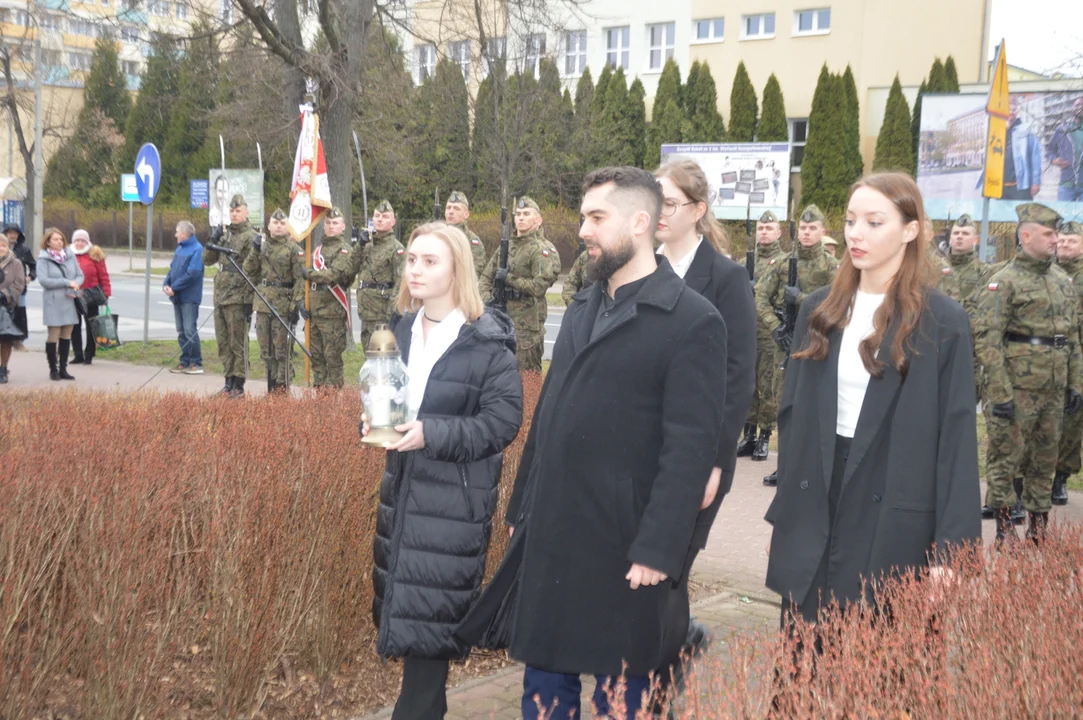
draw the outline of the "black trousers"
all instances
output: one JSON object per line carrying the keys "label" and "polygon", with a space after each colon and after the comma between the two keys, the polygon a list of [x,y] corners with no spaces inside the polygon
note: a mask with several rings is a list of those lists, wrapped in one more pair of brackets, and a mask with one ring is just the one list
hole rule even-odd
{"label": "black trousers", "polygon": [[435,660],[416,658],[404,658],[402,687],[392,715],[392,720],[442,720],[447,711],[446,686],[449,668],[449,662],[445,660]]}
{"label": "black trousers", "polygon": [[[87,303],[87,314],[79,313],[79,321],[73,326],[71,339],[71,343],[74,356],[77,361],[93,358],[96,352],[96,342],[89,318],[97,317],[99,313],[99,305]],[[86,337],[85,350],[83,346],[83,330],[84,326]]]}

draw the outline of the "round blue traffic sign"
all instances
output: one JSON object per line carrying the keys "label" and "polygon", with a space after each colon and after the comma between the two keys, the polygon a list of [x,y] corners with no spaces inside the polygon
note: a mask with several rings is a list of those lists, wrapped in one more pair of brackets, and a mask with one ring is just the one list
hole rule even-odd
{"label": "round blue traffic sign", "polygon": [[161,183],[161,166],[159,152],[153,143],[145,143],[138,152],[135,161],[135,180],[140,202],[145,205],[149,205],[153,202]]}

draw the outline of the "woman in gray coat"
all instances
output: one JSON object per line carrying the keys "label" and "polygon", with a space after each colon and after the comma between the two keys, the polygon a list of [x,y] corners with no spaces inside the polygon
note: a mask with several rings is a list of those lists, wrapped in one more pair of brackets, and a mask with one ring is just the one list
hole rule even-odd
{"label": "woman in gray coat", "polygon": [[43,240],[37,263],[38,272],[37,279],[43,288],[43,320],[48,332],[46,348],[51,380],[75,380],[67,371],[67,363],[73,326],[80,321],[75,305],[84,277],[63,233],[58,228],[47,228],[43,235]]}

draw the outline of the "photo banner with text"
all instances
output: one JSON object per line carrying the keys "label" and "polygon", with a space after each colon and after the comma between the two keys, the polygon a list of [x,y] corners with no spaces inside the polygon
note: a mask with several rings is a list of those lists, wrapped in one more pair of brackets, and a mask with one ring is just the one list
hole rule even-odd
{"label": "photo banner with text", "polygon": [[213,227],[222,224],[229,224],[229,204],[232,196],[239,193],[245,198],[249,212],[249,220],[254,227],[262,225],[264,216],[263,171],[258,169],[210,169],[208,176],[209,187],[211,190],[209,200],[209,225]]}
{"label": "photo banner with text", "polygon": [[728,220],[744,220],[749,210],[753,220],[770,209],[780,220],[787,220],[790,176],[790,147],[788,143],[720,143],[716,144],[663,144],[661,148],[662,163],[681,157],[696,160],[706,175],[709,186],[709,205],[717,218]]}

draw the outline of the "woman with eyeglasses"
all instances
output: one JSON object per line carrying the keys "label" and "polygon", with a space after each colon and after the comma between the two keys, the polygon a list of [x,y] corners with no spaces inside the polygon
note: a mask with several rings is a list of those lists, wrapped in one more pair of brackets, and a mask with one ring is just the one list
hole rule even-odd
{"label": "woman with eyeglasses", "polygon": [[[748,276],[744,268],[724,255],[728,247],[727,235],[708,207],[709,185],[703,170],[692,160],[669,161],[654,173],[663,189],[664,199],[656,235],[661,244],[657,252],[668,259],[675,272],[683,278],[687,286],[709,300],[718,310],[727,326],[728,357],[718,370],[726,375],[725,414],[716,458],[701,511],[697,521],[686,568],[690,567],[699,551],[705,547],[709,532],[724,497],[732,485],[738,439],[749,409],[755,382],[756,336],[756,312]],[[663,657],[669,663],[676,662],[683,643],[688,652],[702,646],[707,630],[690,622],[686,571],[670,607],[674,644]]]}

